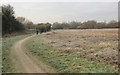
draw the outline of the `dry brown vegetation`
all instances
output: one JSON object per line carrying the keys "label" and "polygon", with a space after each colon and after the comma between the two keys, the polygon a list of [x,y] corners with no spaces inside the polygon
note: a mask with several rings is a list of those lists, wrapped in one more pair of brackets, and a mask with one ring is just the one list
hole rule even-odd
{"label": "dry brown vegetation", "polygon": [[60,51],[62,52],[66,52],[71,54],[73,53],[77,55],[81,58],[86,58],[90,60],[95,61],[99,63],[103,63],[116,66],[117,68],[118,56],[118,29],[84,29],[86,30],[82,29],[84,30],[57,30],[45,33],[45,36],[44,41],[46,41],[46,45],[47,44],[56,48]]}

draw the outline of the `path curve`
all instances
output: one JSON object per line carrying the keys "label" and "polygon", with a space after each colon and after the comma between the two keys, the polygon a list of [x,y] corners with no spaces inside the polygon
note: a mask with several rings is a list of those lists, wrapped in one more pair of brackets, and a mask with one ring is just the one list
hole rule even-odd
{"label": "path curve", "polygon": [[29,39],[35,36],[36,35],[31,35],[33,36],[30,36],[15,43],[12,47],[12,54],[15,54],[13,60],[13,62],[18,62],[13,64],[16,66],[18,72],[27,73],[46,73],[41,69],[43,68],[41,68],[28,56],[26,54],[22,49],[22,46],[23,42],[24,42]]}

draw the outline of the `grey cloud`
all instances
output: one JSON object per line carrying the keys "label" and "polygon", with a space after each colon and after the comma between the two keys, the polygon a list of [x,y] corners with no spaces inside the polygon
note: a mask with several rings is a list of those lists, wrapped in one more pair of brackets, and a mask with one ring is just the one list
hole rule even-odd
{"label": "grey cloud", "polygon": [[13,3],[9,3],[14,7],[16,15],[17,16],[21,16],[25,17],[29,19],[35,23],[44,22],[50,22],[52,23],[57,21],[60,22],[64,21],[64,22],[76,20],[77,21],[82,21],[91,20],[93,19],[99,21],[106,21],[104,20],[109,21],[114,19],[115,20],[119,19],[118,18],[118,9],[117,11],[118,7],[117,2],[36,2],[38,3],[34,2],[18,2]]}

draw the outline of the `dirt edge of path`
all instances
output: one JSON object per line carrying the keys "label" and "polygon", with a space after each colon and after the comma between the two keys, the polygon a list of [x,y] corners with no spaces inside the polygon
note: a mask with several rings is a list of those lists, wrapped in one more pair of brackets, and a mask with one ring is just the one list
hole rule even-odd
{"label": "dirt edge of path", "polygon": [[18,73],[45,73],[45,71],[40,67],[28,56],[26,54],[23,50],[22,47],[23,42],[24,42],[29,39],[35,36],[36,35],[31,35],[33,36],[30,36],[24,39],[18,41],[12,46],[11,50],[10,54],[11,52],[11,60],[14,65],[17,72]]}

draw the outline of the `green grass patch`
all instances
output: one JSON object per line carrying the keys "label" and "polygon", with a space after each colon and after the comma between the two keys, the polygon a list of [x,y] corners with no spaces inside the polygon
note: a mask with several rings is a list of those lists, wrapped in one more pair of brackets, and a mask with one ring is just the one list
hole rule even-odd
{"label": "green grass patch", "polygon": [[38,35],[26,41],[25,47],[29,50],[28,51],[32,53],[32,55],[37,56],[39,60],[39,58],[41,58],[46,62],[50,64],[51,66],[55,68],[58,73],[114,73],[118,71],[116,70],[115,69],[115,68],[109,65],[101,64],[100,64],[96,62],[91,61],[86,59],[80,58],[75,54],[73,53],[66,53],[59,50],[55,48],[54,48],[51,46],[46,45],[42,39],[43,38],[46,36],[43,34],[42,35]]}
{"label": "green grass patch", "polygon": [[[2,64],[3,68],[2,66],[2,72],[5,73],[10,73],[15,72],[15,70],[13,66],[13,64],[11,64],[10,55],[10,50],[12,45],[17,41],[22,39],[31,35],[32,34],[28,34],[26,35],[22,35],[9,38],[7,38],[3,40],[2,41]],[[13,59],[14,59],[14,58],[13,57]]]}

